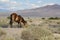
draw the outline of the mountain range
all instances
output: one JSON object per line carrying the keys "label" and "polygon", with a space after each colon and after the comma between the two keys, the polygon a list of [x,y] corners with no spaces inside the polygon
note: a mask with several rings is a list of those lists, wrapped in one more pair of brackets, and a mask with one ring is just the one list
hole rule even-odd
{"label": "mountain range", "polygon": [[[60,5],[56,4],[52,5],[48,5],[41,7],[33,9],[20,10],[15,11],[17,14],[28,17],[60,17]],[[13,11],[9,11],[5,10],[5,12],[1,13],[0,11],[0,16],[5,16],[3,15],[7,16],[11,14],[10,13]]]}

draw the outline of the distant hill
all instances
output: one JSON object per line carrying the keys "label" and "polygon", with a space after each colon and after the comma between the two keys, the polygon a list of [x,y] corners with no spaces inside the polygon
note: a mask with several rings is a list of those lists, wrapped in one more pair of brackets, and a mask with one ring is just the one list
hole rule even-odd
{"label": "distant hill", "polygon": [[60,17],[60,5],[56,4],[52,5],[47,5],[39,8],[33,9],[24,10],[20,10],[16,11],[17,13],[22,15],[25,16],[33,16],[37,17],[35,16],[42,17]]}
{"label": "distant hill", "polygon": [[10,10],[2,9],[0,9],[0,16],[9,16],[11,12]]}
{"label": "distant hill", "polygon": [[[48,5],[41,7],[33,9],[20,10],[14,11],[20,15],[25,16],[26,16],[39,17],[60,17],[60,5],[56,4],[52,5]],[[6,14],[5,13],[5,12],[2,14],[0,14],[1,15],[8,15],[6,16],[10,15],[11,11],[7,11]]]}

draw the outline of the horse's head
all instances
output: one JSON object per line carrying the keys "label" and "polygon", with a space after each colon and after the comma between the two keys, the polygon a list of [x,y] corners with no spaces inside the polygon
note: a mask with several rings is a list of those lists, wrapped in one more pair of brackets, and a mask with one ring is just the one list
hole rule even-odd
{"label": "horse's head", "polygon": [[23,21],[23,23],[26,29],[28,26],[28,25],[27,21]]}
{"label": "horse's head", "polygon": [[24,20],[23,23],[25,26],[27,23],[27,21]]}

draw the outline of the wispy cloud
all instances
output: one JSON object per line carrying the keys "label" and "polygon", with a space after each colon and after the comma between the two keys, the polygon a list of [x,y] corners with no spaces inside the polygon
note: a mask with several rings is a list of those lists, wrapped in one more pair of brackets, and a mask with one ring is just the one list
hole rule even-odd
{"label": "wispy cloud", "polygon": [[[60,3],[60,1],[58,0],[52,0],[54,1],[50,0],[46,1],[48,0],[0,0],[0,9],[3,8],[4,9],[11,10],[15,10],[28,9],[35,8],[47,5],[51,5],[56,4],[54,3]],[[56,2],[56,1],[57,1],[58,2]]]}
{"label": "wispy cloud", "polygon": [[0,2],[9,2],[11,0],[0,0]]}
{"label": "wispy cloud", "polygon": [[43,1],[40,0],[38,1],[37,2],[37,3],[41,3]]}
{"label": "wispy cloud", "polygon": [[41,6],[34,4],[29,4],[31,5],[27,5],[31,8],[36,8]]}
{"label": "wispy cloud", "polygon": [[43,4],[42,6],[53,5],[56,3],[45,3],[47,4]]}
{"label": "wispy cloud", "polygon": [[[33,2],[32,0],[30,1],[30,0],[25,0],[25,1],[23,0],[19,2],[19,0],[16,1],[16,0],[11,0],[11,1],[10,0],[0,0],[0,2],[2,2],[4,5],[2,5],[2,8],[5,8],[9,10],[19,10],[19,9],[31,9],[31,8],[37,8],[37,7],[41,7],[35,3],[40,3],[41,1],[40,0],[38,1],[36,0],[36,2]],[[7,5],[7,6],[4,6],[4,5]],[[23,1],[24,1],[24,2]],[[31,1],[32,1],[32,2]],[[1,5],[0,5],[1,6]]]}
{"label": "wispy cloud", "polygon": [[0,8],[0,9],[4,9],[1,5]]}

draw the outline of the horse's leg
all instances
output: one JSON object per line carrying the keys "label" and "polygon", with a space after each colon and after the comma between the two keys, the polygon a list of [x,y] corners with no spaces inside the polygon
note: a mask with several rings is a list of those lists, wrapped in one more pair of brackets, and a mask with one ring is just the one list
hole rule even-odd
{"label": "horse's leg", "polygon": [[13,22],[10,20],[10,26],[12,29],[12,26]]}
{"label": "horse's leg", "polygon": [[22,28],[22,25],[20,21],[20,28]]}
{"label": "horse's leg", "polygon": [[20,27],[19,21],[18,23],[18,27]]}
{"label": "horse's leg", "polygon": [[18,22],[18,27],[22,28],[20,27],[22,27],[21,22]]}

